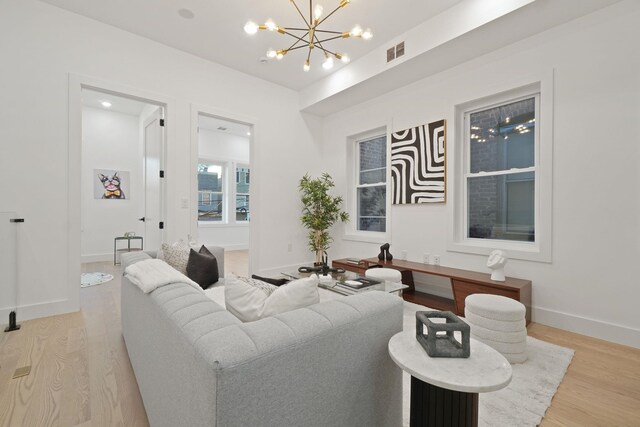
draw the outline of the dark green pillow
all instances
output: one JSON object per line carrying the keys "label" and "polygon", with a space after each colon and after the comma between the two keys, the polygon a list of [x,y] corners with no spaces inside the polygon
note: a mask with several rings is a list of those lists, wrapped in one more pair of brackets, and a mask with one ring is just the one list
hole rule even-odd
{"label": "dark green pillow", "polygon": [[202,289],[206,289],[219,280],[219,276],[218,265],[216,257],[203,245],[198,252],[192,249],[190,251],[187,267],[187,276],[192,280],[200,285]]}

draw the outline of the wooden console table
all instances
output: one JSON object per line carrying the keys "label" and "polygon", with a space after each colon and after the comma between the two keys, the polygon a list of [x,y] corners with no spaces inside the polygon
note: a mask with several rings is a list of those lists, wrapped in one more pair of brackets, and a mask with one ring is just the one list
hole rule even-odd
{"label": "wooden console table", "polygon": [[[505,296],[516,300],[524,304],[526,308],[526,319],[527,325],[531,320],[531,281],[527,280],[507,277],[505,282],[494,281],[490,279],[490,274],[401,260],[383,261],[376,258],[363,259],[359,265],[348,263],[346,259],[339,259],[332,262],[334,268],[338,267],[364,275],[366,270],[370,268],[383,267],[395,269],[401,272],[403,284],[410,286],[403,293],[403,298],[407,301],[426,306],[434,309],[451,311],[458,315],[464,316],[464,307],[465,299],[469,294],[481,293]],[[415,291],[413,272],[450,278],[453,295],[453,300],[422,292]]]}

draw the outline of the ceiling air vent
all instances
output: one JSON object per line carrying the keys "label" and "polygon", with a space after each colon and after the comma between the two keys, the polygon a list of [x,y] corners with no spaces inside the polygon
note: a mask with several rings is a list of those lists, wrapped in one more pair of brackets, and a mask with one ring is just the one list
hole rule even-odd
{"label": "ceiling air vent", "polygon": [[395,47],[394,47],[387,49],[387,63],[390,62],[395,59]]}
{"label": "ceiling air vent", "polygon": [[222,131],[227,131],[228,128],[223,126],[219,126],[217,129],[217,130]]}
{"label": "ceiling air vent", "polygon": [[388,49],[387,50],[387,63],[404,55],[405,53],[405,41],[401,42],[395,46]]}

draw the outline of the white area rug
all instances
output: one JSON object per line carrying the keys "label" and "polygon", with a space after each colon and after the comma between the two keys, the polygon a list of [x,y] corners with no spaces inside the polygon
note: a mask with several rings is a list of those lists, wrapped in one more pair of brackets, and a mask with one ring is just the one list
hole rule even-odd
{"label": "white area rug", "polygon": [[81,273],[81,288],[93,286],[105,283],[113,280],[113,276],[110,274],[98,272],[92,273]]}
{"label": "white area rug", "polygon": [[[528,359],[525,363],[512,365],[513,373],[511,384],[499,391],[479,394],[479,425],[489,427],[535,426],[540,423],[555,393],[565,374],[574,354],[573,350],[528,337],[527,342]],[[404,330],[415,330],[415,312],[429,310],[428,308],[404,301]],[[410,375],[403,373],[403,426],[409,426],[410,394]],[[224,287],[220,286],[204,291],[210,298],[224,307]],[[339,294],[320,289],[321,302],[342,297]]]}
{"label": "white area rug", "polygon": [[[538,340],[532,337],[527,337],[527,347],[528,359],[525,363],[512,365],[513,374],[511,383],[505,388],[495,392],[479,394],[479,426],[503,427],[524,426],[535,426],[540,423],[557,389],[565,374],[574,354],[573,350]],[[404,301],[404,330],[415,330],[415,312],[427,310],[425,307]],[[403,372],[403,426],[409,426],[410,393],[410,376]]]}

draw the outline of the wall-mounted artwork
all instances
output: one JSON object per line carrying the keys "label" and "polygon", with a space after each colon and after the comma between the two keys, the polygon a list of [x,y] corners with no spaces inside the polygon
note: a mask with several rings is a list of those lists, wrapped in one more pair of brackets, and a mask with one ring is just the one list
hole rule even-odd
{"label": "wall-mounted artwork", "polygon": [[446,164],[445,160],[446,138],[446,122],[445,119],[393,133],[391,137],[391,158],[392,204],[443,203],[446,199]]}
{"label": "wall-mounted artwork", "polygon": [[94,199],[116,199],[121,200],[129,198],[130,179],[130,175],[128,171],[94,169]]}

